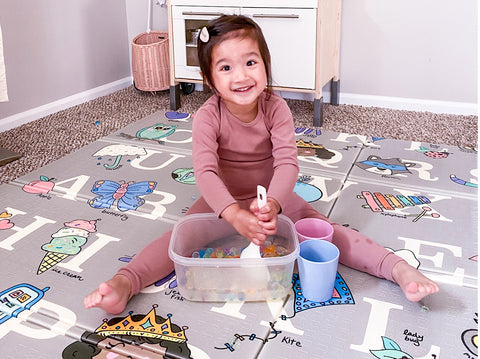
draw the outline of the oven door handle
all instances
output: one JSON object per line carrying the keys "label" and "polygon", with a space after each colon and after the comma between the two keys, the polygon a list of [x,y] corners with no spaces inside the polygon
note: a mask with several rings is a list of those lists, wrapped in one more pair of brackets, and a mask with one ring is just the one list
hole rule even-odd
{"label": "oven door handle", "polygon": [[293,19],[297,19],[301,16],[294,14],[253,14],[252,17],[257,18],[279,18],[286,19],[284,18]]}
{"label": "oven door handle", "polygon": [[181,13],[183,14],[181,15],[190,16],[219,16],[224,15],[224,13],[218,12],[199,12],[185,11]]}

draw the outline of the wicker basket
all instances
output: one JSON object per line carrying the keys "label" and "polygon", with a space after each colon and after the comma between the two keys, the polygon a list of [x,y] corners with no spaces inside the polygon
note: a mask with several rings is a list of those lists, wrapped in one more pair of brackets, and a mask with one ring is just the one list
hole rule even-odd
{"label": "wicker basket", "polygon": [[135,87],[140,90],[147,91],[159,91],[169,89],[170,79],[169,55],[168,32],[162,31],[150,31],[150,33],[145,32],[138,35],[132,40],[132,70]]}

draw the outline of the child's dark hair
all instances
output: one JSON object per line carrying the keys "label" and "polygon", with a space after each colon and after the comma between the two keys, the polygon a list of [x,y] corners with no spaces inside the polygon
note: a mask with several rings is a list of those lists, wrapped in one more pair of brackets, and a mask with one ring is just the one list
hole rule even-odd
{"label": "child's dark hair", "polygon": [[254,21],[247,17],[242,15],[223,15],[210,21],[206,27],[209,35],[208,41],[204,42],[199,36],[197,44],[198,56],[200,67],[203,77],[204,84],[214,87],[211,70],[212,54],[213,48],[225,39],[241,37],[240,38],[249,37],[257,42],[261,56],[265,66],[267,81],[267,92],[269,96],[272,92],[271,85],[272,81],[271,76],[271,62],[270,53],[261,29]]}

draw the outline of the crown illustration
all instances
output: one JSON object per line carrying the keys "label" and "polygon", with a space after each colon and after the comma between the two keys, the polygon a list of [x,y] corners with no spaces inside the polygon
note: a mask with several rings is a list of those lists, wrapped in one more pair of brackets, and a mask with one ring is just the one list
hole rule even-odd
{"label": "crown illustration", "polygon": [[[153,304],[152,309],[147,315],[136,315],[132,316],[132,311],[124,318],[115,318],[108,323],[107,319],[104,319],[104,323],[95,330],[96,333],[106,336],[111,335],[127,335],[153,338],[157,338],[170,341],[182,343],[186,341],[187,339],[184,331],[189,328],[185,326],[178,330],[174,330],[170,319],[172,314],[167,314],[167,319],[165,319],[156,316],[155,308],[158,306]],[[156,319],[160,318],[160,322]]]}
{"label": "crown illustration", "polygon": [[301,139],[300,139],[296,142],[296,146],[298,147],[307,148],[316,148],[323,149],[324,147],[324,146],[316,144],[315,144],[312,142],[306,142]]}

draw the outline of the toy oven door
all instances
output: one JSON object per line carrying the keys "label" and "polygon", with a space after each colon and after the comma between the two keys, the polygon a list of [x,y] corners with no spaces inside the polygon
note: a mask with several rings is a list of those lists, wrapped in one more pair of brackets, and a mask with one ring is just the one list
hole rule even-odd
{"label": "toy oven door", "polygon": [[214,7],[176,6],[172,6],[172,17],[173,37],[174,55],[175,77],[177,79],[202,80],[199,67],[196,42],[202,27],[206,25],[208,21],[224,14],[239,14],[239,8],[219,7]]}

